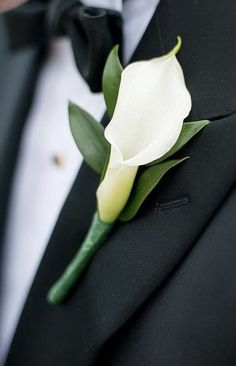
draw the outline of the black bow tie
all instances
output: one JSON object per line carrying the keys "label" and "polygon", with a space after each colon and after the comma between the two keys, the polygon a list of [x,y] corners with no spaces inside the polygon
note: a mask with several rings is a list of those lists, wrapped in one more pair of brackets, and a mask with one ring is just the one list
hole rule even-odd
{"label": "black bow tie", "polygon": [[110,51],[115,44],[121,44],[122,38],[122,19],[119,12],[106,9],[84,6],[79,0],[53,0],[49,1],[41,0],[32,0],[15,10],[5,14],[7,25],[9,29],[10,45],[11,49],[16,49],[47,43],[48,39],[55,36],[66,35],[70,37],[77,67],[93,92],[97,92],[101,91],[101,86],[102,74],[106,59]]}

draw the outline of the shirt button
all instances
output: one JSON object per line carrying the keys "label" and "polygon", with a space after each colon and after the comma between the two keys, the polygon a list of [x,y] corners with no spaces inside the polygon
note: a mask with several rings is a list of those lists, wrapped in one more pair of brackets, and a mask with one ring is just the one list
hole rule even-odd
{"label": "shirt button", "polygon": [[59,154],[55,154],[54,156],[53,154],[52,160],[55,166],[56,165],[57,167],[61,167],[65,165],[65,160],[64,156],[63,156]]}

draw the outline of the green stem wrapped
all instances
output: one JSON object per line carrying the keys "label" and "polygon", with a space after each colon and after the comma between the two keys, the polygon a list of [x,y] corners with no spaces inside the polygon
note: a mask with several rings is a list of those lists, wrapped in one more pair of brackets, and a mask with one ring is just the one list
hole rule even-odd
{"label": "green stem wrapped", "polygon": [[113,226],[113,223],[106,223],[102,222],[99,218],[98,213],[96,213],[93,219],[90,227],[86,237],[79,250],[72,261],[61,276],[52,287],[49,292],[47,298],[50,304],[57,304],[63,302],[69,293],[78,281],[88,266],[93,257],[99,248],[105,241]]}

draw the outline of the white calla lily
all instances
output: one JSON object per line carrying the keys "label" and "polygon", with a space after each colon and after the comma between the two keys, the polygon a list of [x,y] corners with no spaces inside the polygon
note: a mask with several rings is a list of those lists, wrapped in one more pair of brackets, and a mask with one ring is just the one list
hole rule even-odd
{"label": "white calla lily", "polygon": [[[103,89],[109,113],[112,114],[115,102],[117,100],[112,119],[105,131],[105,136],[111,147],[110,157],[103,179],[98,187],[97,194],[98,209],[94,216],[86,236],[77,253],[62,275],[51,288],[48,294],[48,301],[54,304],[62,302],[76,283],[81,277],[98,249],[105,241],[113,227],[114,222],[119,218],[125,221],[132,219],[147,196],[167,171],[186,159],[165,160],[167,153],[167,158],[176,152],[183,146],[206,125],[209,121],[199,121],[183,125],[183,121],[190,111],[191,107],[191,97],[186,87],[183,72],[175,56],[181,45],[181,40],[179,36],[177,46],[168,55],[148,61],[137,62],[130,65],[122,72],[120,86],[119,84],[121,69],[117,55],[117,50],[111,52],[104,72],[105,80]],[[103,131],[92,117],[79,107],[70,106],[69,113],[73,136],[91,167],[96,171],[101,172],[108,147],[103,135]],[[131,198],[129,199],[139,166],[147,164],[153,162],[154,166],[149,167],[141,173]],[[91,135],[91,139],[97,147],[93,147],[92,151],[86,147],[86,141],[80,137]],[[155,160],[163,157],[163,161],[155,164]],[[116,98],[118,85],[119,87],[118,98]],[[96,155],[96,150],[102,153]],[[91,163],[91,159],[97,160]],[[115,82],[110,84],[110,80]]]}
{"label": "white calla lily", "polygon": [[105,136],[111,145],[111,154],[106,174],[97,191],[98,209],[100,219],[104,222],[112,222],[116,220],[128,200],[136,175],[139,166],[147,164],[165,155],[175,144],[180,134],[184,120],[188,115],[191,109],[191,97],[186,87],[182,69],[175,55],[180,46],[180,42],[172,52],[164,56],[147,61],[135,62],[126,67],[122,73],[121,80],[117,102],[112,119],[105,130]]}

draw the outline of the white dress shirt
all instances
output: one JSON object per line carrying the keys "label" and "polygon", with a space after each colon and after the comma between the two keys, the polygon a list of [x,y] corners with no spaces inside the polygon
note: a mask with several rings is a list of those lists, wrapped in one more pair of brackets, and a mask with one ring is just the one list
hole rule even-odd
{"label": "white dress shirt", "polygon": [[[105,110],[104,100],[102,94],[92,94],[76,68],[69,40],[64,38],[52,42],[49,54],[40,75],[37,85],[33,105],[29,114],[23,134],[12,192],[4,247],[3,260],[2,297],[0,307],[0,365],[3,364],[15,331],[15,329],[30,288],[60,212],[73,183],[78,173],[82,159],[70,133],[67,114],[67,102],[71,100],[89,111],[96,119],[100,120]],[[151,18],[159,0],[126,0],[122,6],[122,0],[84,0],[85,5],[90,5],[110,8],[122,11],[124,23],[124,59],[126,63],[135,49]]]}

